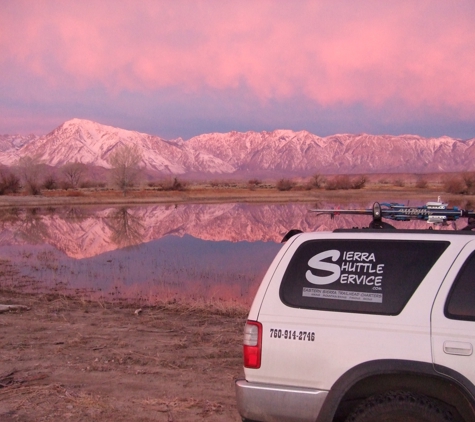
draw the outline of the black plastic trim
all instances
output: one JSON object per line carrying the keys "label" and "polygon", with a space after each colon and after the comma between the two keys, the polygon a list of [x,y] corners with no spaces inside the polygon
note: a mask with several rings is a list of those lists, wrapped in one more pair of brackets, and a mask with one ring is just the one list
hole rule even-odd
{"label": "black plastic trim", "polygon": [[[330,422],[332,421],[339,406],[346,393],[358,382],[370,377],[380,375],[422,375],[426,375],[446,381],[456,381],[461,388],[462,392],[475,408],[475,386],[465,377],[454,371],[439,365],[435,368],[433,363],[401,360],[377,360],[363,363],[354,367],[341,376],[333,385],[323,405],[316,422]],[[442,375],[447,373],[447,376]]]}
{"label": "black plastic trim", "polygon": [[434,366],[436,373],[440,375],[443,379],[447,379],[447,378],[455,380],[459,384],[465,388],[465,390],[470,394],[475,407],[475,385],[468,379],[464,376],[458,372],[446,367],[441,365],[435,364]]}

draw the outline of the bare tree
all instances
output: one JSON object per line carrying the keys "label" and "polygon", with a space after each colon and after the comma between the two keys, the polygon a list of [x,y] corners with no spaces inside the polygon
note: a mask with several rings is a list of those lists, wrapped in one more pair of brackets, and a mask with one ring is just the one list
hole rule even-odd
{"label": "bare tree", "polygon": [[11,193],[16,193],[20,191],[21,183],[19,177],[8,168],[0,168],[0,195],[3,195]]}
{"label": "bare tree", "polygon": [[311,186],[312,187],[318,189],[322,188],[325,183],[326,179],[321,175],[317,173],[313,175],[311,181],[309,182]]}
{"label": "bare tree", "polygon": [[142,152],[137,144],[131,146],[127,145],[122,145],[110,154],[108,161],[112,168],[112,182],[122,191],[124,196],[126,195],[128,189],[136,184],[142,170],[140,163],[142,159]]}
{"label": "bare tree", "polygon": [[62,172],[66,179],[68,185],[74,188],[78,187],[81,179],[85,173],[87,169],[86,165],[77,161],[71,162],[65,164],[62,168]]}
{"label": "bare tree", "polygon": [[143,240],[143,236],[145,228],[143,222],[143,218],[130,211],[125,207],[120,208],[112,211],[108,216],[106,223],[111,231],[111,236],[110,240],[119,247],[131,247],[140,244]]}
{"label": "bare tree", "polygon": [[23,156],[17,160],[16,165],[23,180],[25,187],[30,194],[34,195],[38,195],[40,192],[42,169],[43,171],[43,164],[37,156]]}

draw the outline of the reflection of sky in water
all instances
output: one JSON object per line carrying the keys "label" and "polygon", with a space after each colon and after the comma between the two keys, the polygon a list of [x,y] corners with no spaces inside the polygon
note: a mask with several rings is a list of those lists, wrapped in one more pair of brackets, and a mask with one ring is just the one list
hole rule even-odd
{"label": "reflection of sky in water", "polygon": [[224,298],[239,297],[246,298],[250,292],[254,293],[256,283],[260,280],[281,245],[270,242],[251,242],[205,241],[186,235],[182,237],[170,236],[144,244],[107,253],[97,257],[82,260],[81,264],[93,271],[92,287],[108,290],[113,286],[121,290],[132,290],[146,294],[152,290],[161,290],[173,295],[185,294],[204,297],[213,296]]}
{"label": "reflection of sky in water", "polygon": [[[176,207],[166,206],[130,207],[93,209],[84,207],[64,208],[53,210],[3,210],[0,214],[0,280],[3,287],[31,291],[74,290],[81,294],[101,295],[107,300],[119,298],[142,298],[149,303],[157,300],[206,298],[234,300],[249,304],[265,271],[281,246],[278,242],[289,229],[325,231],[338,228],[367,227],[370,217],[339,215],[332,219],[327,215],[317,215],[307,211],[316,205],[302,204],[264,204],[260,205],[234,204],[205,205],[189,204]],[[425,222],[396,223],[397,228],[428,228]],[[368,204],[346,204],[345,208],[366,208]],[[316,204],[322,208],[333,208],[333,204]]]}
{"label": "reflection of sky in water", "polygon": [[94,290],[107,299],[120,298],[141,298],[148,301],[192,298],[234,300],[244,303],[250,302],[264,274],[281,245],[273,242],[253,242],[205,241],[186,235],[182,237],[168,236],[139,245],[104,253],[90,258],[78,259],[70,258],[48,245],[28,245],[0,248],[1,257],[10,256],[23,277],[23,285],[26,290],[36,290],[47,291],[52,289],[65,290],[77,289],[82,292]]}

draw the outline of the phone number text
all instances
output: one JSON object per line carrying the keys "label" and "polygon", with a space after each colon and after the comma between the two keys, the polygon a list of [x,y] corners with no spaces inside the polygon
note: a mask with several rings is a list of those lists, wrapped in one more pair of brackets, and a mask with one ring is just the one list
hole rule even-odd
{"label": "phone number text", "polygon": [[286,330],[271,328],[270,331],[270,337],[273,338],[304,341],[315,341],[315,333],[306,331]]}

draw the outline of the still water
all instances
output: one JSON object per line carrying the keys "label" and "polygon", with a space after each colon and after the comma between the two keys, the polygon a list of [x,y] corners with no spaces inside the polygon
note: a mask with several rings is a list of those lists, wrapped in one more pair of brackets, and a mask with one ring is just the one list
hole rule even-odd
{"label": "still water", "polygon": [[[0,283],[4,288],[34,292],[57,292],[110,301],[130,299],[151,303],[172,300],[230,300],[249,305],[267,268],[281,246],[280,241],[289,229],[312,230],[332,230],[338,227],[362,226],[369,224],[369,217],[339,216],[332,218],[311,213],[312,204],[268,205],[226,204],[213,205],[184,204],[186,205],[107,208],[69,207],[50,209],[18,209],[0,210]],[[350,206],[367,208],[368,204],[350,204]],[[317,206],[334,207],[334,204],[316,204]]]}

